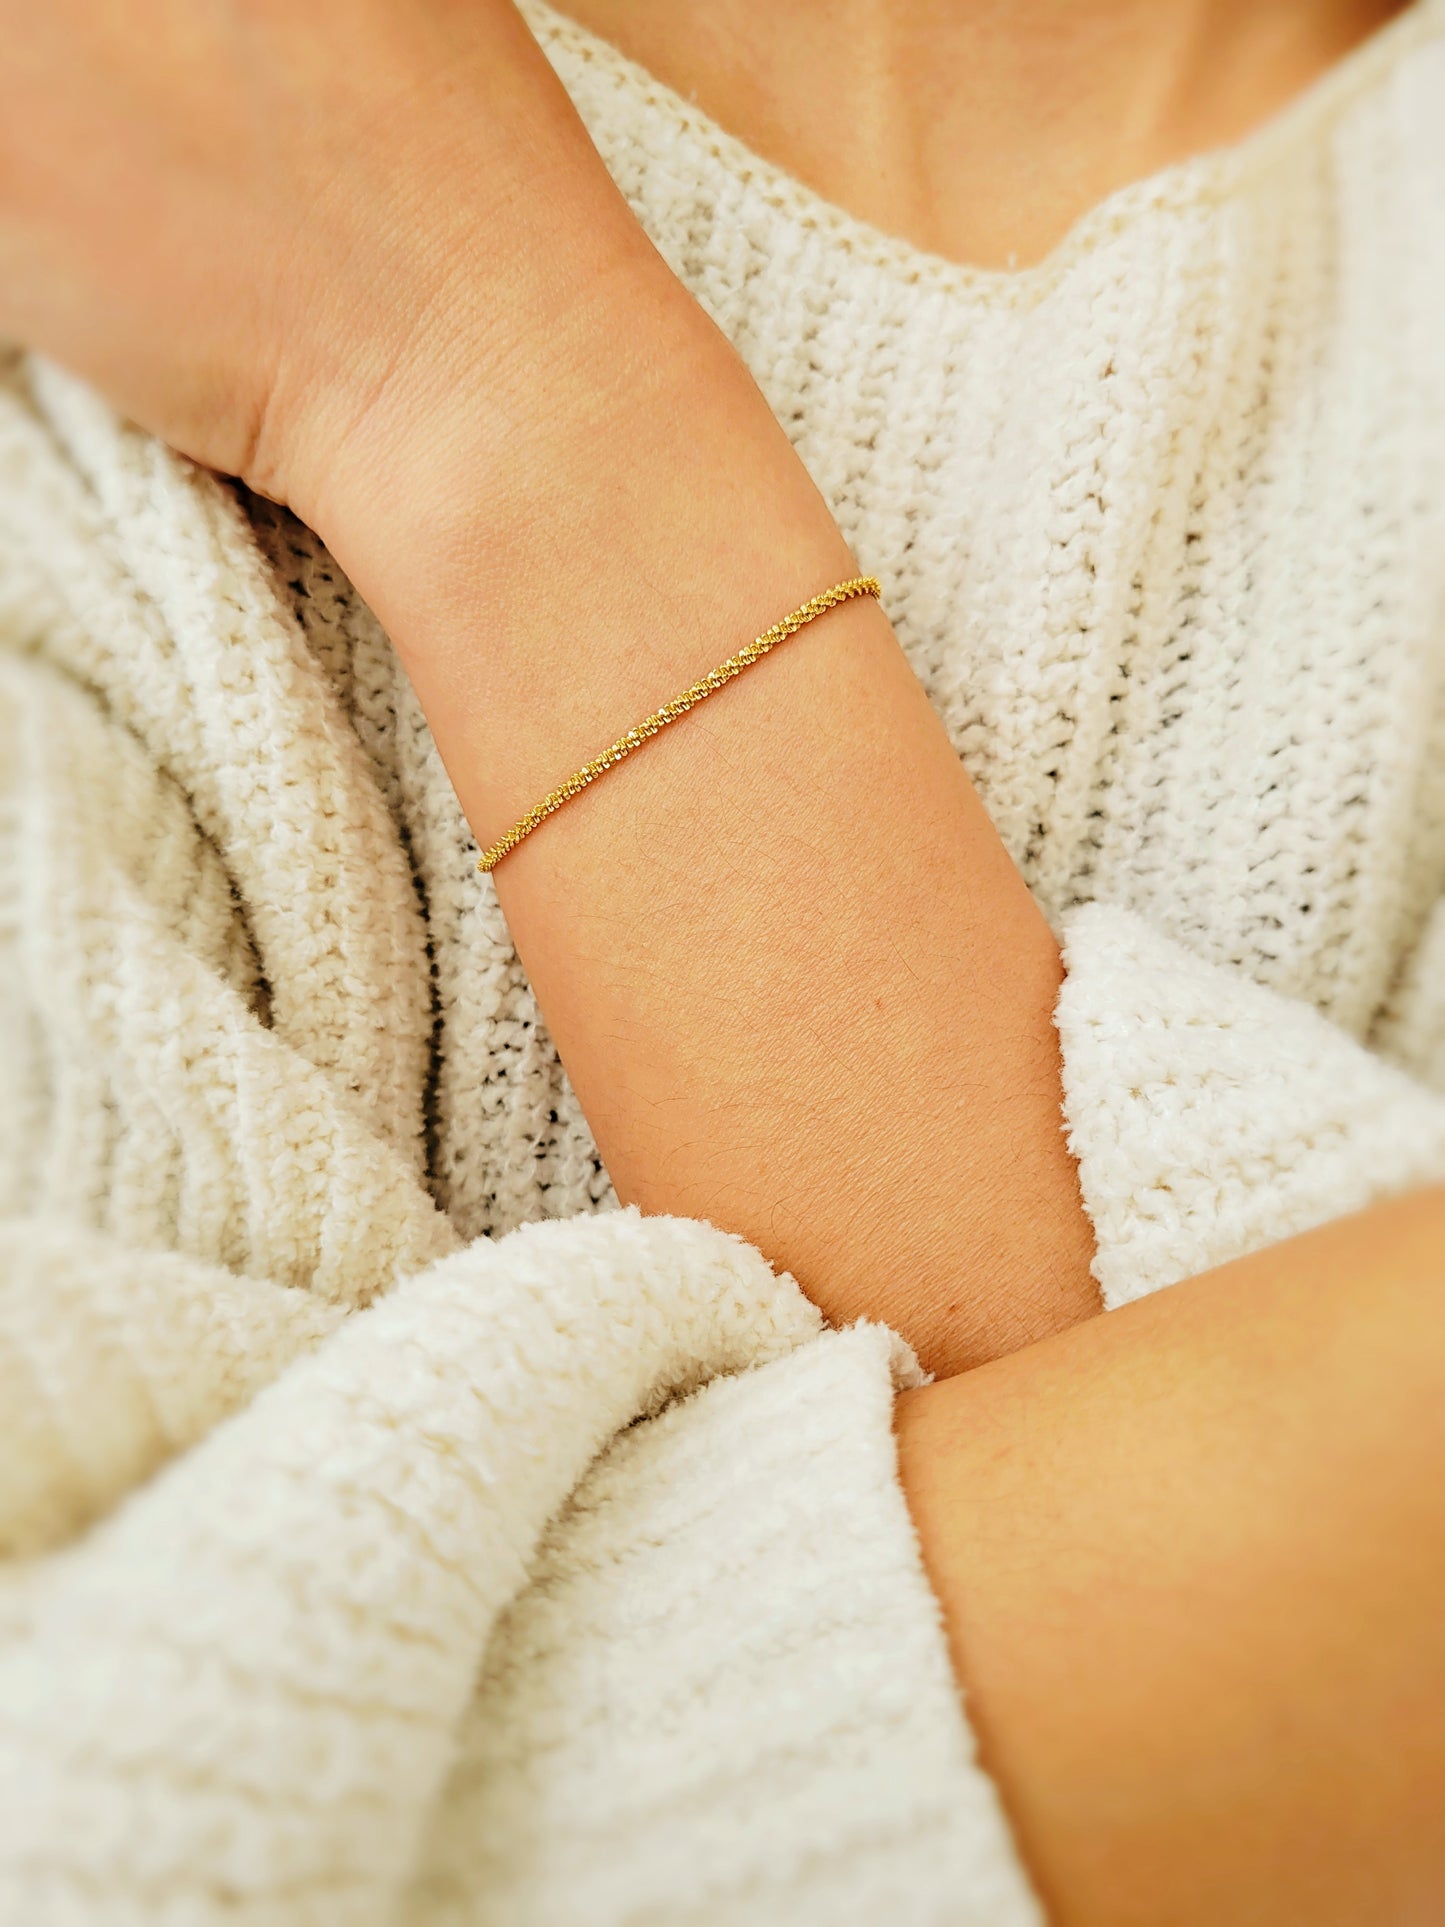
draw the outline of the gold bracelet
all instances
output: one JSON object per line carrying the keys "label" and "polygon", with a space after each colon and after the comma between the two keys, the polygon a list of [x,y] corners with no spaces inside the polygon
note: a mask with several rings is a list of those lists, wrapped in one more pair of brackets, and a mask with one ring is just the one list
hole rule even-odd
{"label": "gold bracelet", "polygon": [[683,692],[634,727],[544,797],[501,838],[482,853],[477,869],[488,873],[551,814],[675,720],[729,682],[781,642],[836,605],[859,596],[881,596],[881,584],[876,577],[864,576],[845,580],[809,599]]}

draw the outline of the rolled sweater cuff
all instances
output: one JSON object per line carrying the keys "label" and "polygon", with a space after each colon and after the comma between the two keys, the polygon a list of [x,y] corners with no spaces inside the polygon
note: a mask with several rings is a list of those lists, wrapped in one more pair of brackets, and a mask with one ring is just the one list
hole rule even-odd
{"label": "rolled sweater cuff", "polygon": [[1445,1101],[1374,1054],[1311,1008],[1226,968],[1204,962],[1127,910],[1097,903],[1072,913],[1062,931],[1067,975],[1055,1014],[1062,1045],[1065,1118],[1097,1244],[1095,1275],[1111,1308],[1405,1190],[1445,1179]]}

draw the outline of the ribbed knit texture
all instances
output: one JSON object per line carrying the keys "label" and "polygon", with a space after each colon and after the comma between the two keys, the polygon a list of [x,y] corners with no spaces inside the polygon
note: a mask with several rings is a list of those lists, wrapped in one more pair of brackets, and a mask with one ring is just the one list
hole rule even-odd
{"label": "ribbed knit texture", "polygon": [[[754,1250],[706,1226],[619,1212],[420,714],[385,638],[319,543],[286,514],[194,472],[55,369],[15,356],[0,374],[0,1257],[0,1918],[30,1923],[499,1923],[903,1923],[1022,1927],[1039,1916],[967,1728],[895,1475],[889,1408],[913,1361],[881,1327],[833,1333]],[[1039,269],[975,274],[878,235],[765,163],[591,35],[531,0],[525,12],[648,231],[741,350],[833,507],[1028,882],[1062,936],[1066,1120],[1098,1238],[1100,1288],[1114,1305],[1445,1170],[1445,89],[1445,0],[1424,0],[1253,139],[1112,196]]]}

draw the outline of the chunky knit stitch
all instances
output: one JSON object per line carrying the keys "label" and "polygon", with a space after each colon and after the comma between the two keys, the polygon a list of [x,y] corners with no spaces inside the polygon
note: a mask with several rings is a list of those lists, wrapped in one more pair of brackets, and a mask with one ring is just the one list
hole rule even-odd
{"label": "chunky knit stitch", "polygon": [[[53,367],[13,355],[0,382],[0,1402],[0,1917],[34,1923],[869,1923],[1017,1925],[1039,1918],[993,1791],[977,1764],[894,1470],[889,1410],[913,1360],[878,1326],[837,1333],[750,1248],[707,1226],[619,1211],[416,703],[377,624],[308,530],[170,455]],[[1020,868],[1063,940],[1065,1109],[1112,1305],[1445,1171],[1445,133],[1445,0],[1423,0],[1253,139],[1111,196],[1036,270],[982,274],[929,257],[829,206],[541,0],[524,12],[643,224],[742,352],[832,505]]]}

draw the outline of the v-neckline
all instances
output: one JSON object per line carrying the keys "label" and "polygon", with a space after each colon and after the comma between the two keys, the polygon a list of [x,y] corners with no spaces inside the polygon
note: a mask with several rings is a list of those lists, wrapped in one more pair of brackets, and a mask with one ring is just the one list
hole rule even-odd
{"label": "v-neckline", "polygon": [[1238,140],[1195,154],[1115,189],[1080,215],[1051,250],[1038,261],[1015,268],[988,267],[957,261],[879,227],[830,198],[755,149],[615,45],[546,0],[517,0],[519,10],[541,43],[571,51],[668,124],[672,132],[739,179],[792,225],[824,235],[842,250],[864,258],[890,277],[952,293],[1030,303],[1080,259],[1147,210],[1167,210],[1220,202],[1364,92],[1413,46],[1445,31],[1445,0],[1415,0],[1338,60],[1266,120]]}

